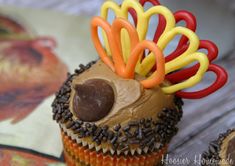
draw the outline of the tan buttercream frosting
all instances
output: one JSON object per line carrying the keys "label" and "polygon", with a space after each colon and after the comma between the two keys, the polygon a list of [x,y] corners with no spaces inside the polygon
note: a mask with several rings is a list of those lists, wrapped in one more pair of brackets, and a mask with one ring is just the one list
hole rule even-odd
{"label": "tan buttercream frosting", "polygon": [[[77,84],[82,84],[88,80],[93,79],[102,79],[108,82],[112,87],[114,91],[115,97],[115,101],[111,110],[108,115],[101,119],[95,122],[96,125],[107,125],[111,127],[117,124],[124,125],[131,121],[139,120],[143,118],[152,118],[153,120],[157,118],[157,113],[161,112],[165,108],[175,108],[174,101],[174,95],[167,95],[162,91],[160,87],[156,87],[151,89],[144,89],[138,80],[130,79],[123,79],[117,75],[100,60],[90,68],[74,78],[72,84],[72,88]],[[75,90],[73,88],[71,94],[70,109],[73,113],[73,98],[75,94]]]}

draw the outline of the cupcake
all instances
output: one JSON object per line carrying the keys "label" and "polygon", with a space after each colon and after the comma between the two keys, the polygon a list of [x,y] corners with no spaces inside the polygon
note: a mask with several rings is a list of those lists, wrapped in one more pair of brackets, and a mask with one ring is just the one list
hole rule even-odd
{"label": "cupcake", "polygon": [[[210,59],[207,55],[198,51],[200,42],[196,34],[191,30],[187,28],[175,26],[175,18],[171,11],[165,7],[161,6],[155,6],[144,12],[143,8],[137,1],[129,0],[125,0],[121,6],[113,2],[109,1],[105,2],[102,7],[101,17],[94,17],[91,22],[91,35],[97,52],[100,57],[97,61],[91,62],[85,66],[80,64],[80,68],[75,70],[74,74],[68,74],[68,78],[58,92],[52,105],[53,111],[53,119],[58,122],[61,129],[65,160],[68,165],[111,166],[150,166],[161,165],[162,159],[167,152],[168,146],[172,138],[177,132],[177,124],[180,120],[182,116],[182,107],[183,103],[180,97],[187,98],[200,98],[210,94],[222,86],[226,81],[226,73],[221,67],[217,66],[213,69],[220,69],[220,73],[224,79],[220,85],[216,84],[216,88],[203,90],[196,92],[183,92],[181,90],[191,87],[200,82],[203,76],[210,66],[210,62],[215,58]],[[158,42],[146,40],[147,28],[147,22],[150,14],[162,14],[166,19],[160,26],[165,26],[165,30],[159,37]],[[167,58],[162,53],[166,45],[179,33],[188,37],[185,45],[178,47],[176,51]],[[106,20],[108,8],[118,11],[117,16],[111,24]],[[136,27],[128,21],[127,14],[129,8],[132,8],[132,14],[137,22]],[[186,69],[184,67],[197,60],[199,64]],[[102,29],[103,37],[103,42],[97,32],[99,28]],[[216,53],[209,49],[210,56],[214,57]]]}
{"label": "cupcake", "polygon": [[219,138],[216,140],[211,142],[208,151],[203,153],[202,158],[202,166],[235,166],[235,129],[230,129],[232,130],[228,130],[226,133],[220,134]]}
{"label": "cupcake", "polygon": [[100,59],[96,62],[92,62],[86,66],[80,65],[81,68],[68,78],[59,92],[53,104],[54,117],[60,124],[64,146],[64,152],[66,161],[71,161],[71,163],[78,163],[86,165],[107,165],[112,163],[118,165],[131,165],[144,164],[153,165],[159,161],[166,152],[169,142],[173,136],[177,133],[177,129],[176,125],[182,117],[182,100],[174,95],[167,95],[158,87],[150,89],[144,89],[138,81],[134,80],[127,80],[120,77],[113,73]]}

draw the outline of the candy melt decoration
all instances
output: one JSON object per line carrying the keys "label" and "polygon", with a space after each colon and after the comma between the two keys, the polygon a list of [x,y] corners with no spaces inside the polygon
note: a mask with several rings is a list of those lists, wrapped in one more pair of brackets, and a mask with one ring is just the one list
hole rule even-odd
{"label": "candy melt decoration", "polygon": [[[127,20],[128,13],[128,9],[132,9],[135,10],[138,20],[141,24],[141,31],[137,24],[137,28],[136,28],[140,38],[145,37],[148,27],[148,22],[151,16],[155,14],[159,14],[166,13],[170,13],[170,17],[166,17],[166,23],[165,34],[162,34],[157,44],[162,50],[166,47],[169,42],[178,34],[182,34],[188,37],[189,41],[189,47],[181,55],[181,56],[166,64],[166,74],[172,72],[177,69],[178,65],[177,61],[183,60],[188,66],[192,59],[196,60],[200,59],[199,60],[202,65],[201,57],[203,56],[188,59],[189,61],[184,60],[188,55],[194,53],[198,48],[199,44],[199,40],[196,34],[192,31],[186,28],[182,27],[175,27],[175,22],[173,14],[166,8],[161,6],[156,6],[144,12],[143,8],[135,1],[125,0],[120,8],[116,3],[109,1],[102,6],[102,10],[101,15],[105,18],[107,18],[108,9],[112,9],[118,17],[126,17]],[[173,93],[177,91],[185,88],[190,87],[190,82],[192,87],[201,80],[203,73],[208,66],[201,65],[200,71],[197,74],[197,75],[185,82],[163,89],[167,93]],[[138,61],[136,68],[137,73],[145,76],[150,72],[152,68],[155,64],[155,57],[152,52],[151,54],[143,59],[142,62]],[[124,63],[119,63],[118,68],[123,69]],[[116,55],[112,54],[114,60]],[[167,27],[167,25],[172,25],[174,26]],[[145,16],[146,13],[151,13],[146,15],[149,17]],[[122,73],[116,72],[120,75]],[[184,67],[183,65],[179,68]],[[203,64],[207,64],[206,62]],[[206,58],[203,59],[207,60]],[[141,20],[144,19],[144,21]]]}
{"label": "candy melt decoration", "polygon": [[[145,80],[142,80],[141,83],[145,88],[152,88],[162,83],[165,77],[165,62],[163,54],[160,50],[153,42],[145,40],[140,42],[139,41],[138,35],[134,27],[127,21],[121,18],[117,18],[110,27],[109,23],[100,17],[95,17],[92,19],[91,26],[92,38],[96,49],[99,54],[100,58],[115,72],[120,76],[124,78],[134,78],[135,71],[135,67],[142,54],[141,54],[145,49],[149,49],[155,55],[156,63],[155,61],[157,70],[149,77]],[[122,29],[127,30],[128,34],[132,38],[131,49],[131,53],[126,64],[124,62],[121,50],[121,44],[120,35]],[[112,54],[112,60],[108,56],[103,47],[99,39],[98,32],[98,27],[102,28],[106,34],[109,44],[110,50]]]}
{"label": "candy melt decoration", "polygon": [[[208,69],[207,72],[216,74],[216,78],[214,82],[209,86],[204,89],[194,92],[184,92],[180,91],[176,93],[176,95],[183,98],[192,99],[197,99],[205,97],[213,93],[225,85],[228,79],[228,77],[227,73],[223,68],[219,66],[214,64],[210,64]],[[177,83],[189,78],[197,72],[199,65],[197,64],[189,68],[175,72],[166,76],[166,79],[170,80],[173,83]],[[199,49],[204,49],[208,51],[207,56],[209,60],[210,63],[217,58],[218,54],[218,49],[216,45],[212,42],[207,40],[201,40],[200,43]],[[175,56],[177,56],[181,54],[176,52]],[[184,49],[188,46],[186,45],[181,49]]]}
{"label": "candy melt decoration", "polygon": [[[196,30],[196,28],[197,24],[195,16],[191,13],[187,11],[183,10],[182,10],[174,13],[175,18],[176,22],[177,23],[181,22],[185,22],[187,28],[193,31],[194,33]],[[167,62],[173,59],[173,58],[178,51],[179,54],[179,51],[184,52],[181,48],[188,44],[188,38],[186,36],[182,36],[179,41],[177,46],[175,50],[167,56],[166,55],[166,60]],[[159,26],[165,27],[165,20],[163,19],[162,18],[163,22],[160,22]],[[153,42],[156,42],[156,44],[158,40],[157,40]],[[161,31],[157,32],[160,33],[160,32]]]}
{"label": "candy melt decoration", "polygon": [[122,3],[121,7],[117,4],[115,2],[109,1],[105,2],[102,6],[101,11],[101,17],[104,17],[102,18],[107,19],[108,14],[108,10],[110,10],[110,9],[114,11],[116,15],[116,17],[121,17],[127,19],[128,19],[128,11],[130,8],[135,10],[137,14],[137,19],[139,20],[137,24],[137,30],[140,40],[144,40],[146,37],[146,35],[149,23],[150,18],[156,14],[159,14],[164,16],[167,21],[165,31],[166,32],[171,29],[175,26],[175,20],[173,15],[170,10],[163,6],[157,6],[153,7],[146,11],[144,11],[143,7],[136,1],[130,0],[126,0]]}
{"label": "candy melt decoration", "polygon": [[[186,66],[195,61],[199,61],[200,65],[201,64],[199,69],[195,76],[193,76],[187,80],[181,83],[167,87],[162,88],[165,93],[174,93],[180,90],[191,87],[195,85],[200,82],[202,78],[208,67],[209,63],[207,58],[205,54],[201,53],[195,53],[195,52],[198,48],[199,44],[199,40],[196,34],[192,31],[186,28],[182,27],[177,27],[168,32],[163,36],[161,36],[157,45],[163,50],[169,42],[173,39],[175,35],[179,34],[183,34],[189,38],[189,46],[180,56],[165,64],[165,74],[167,74],[178,70]],[[137,70],[142,71],[145,75],[150,72],[155,63],[154,64],[155,58],[154,56],[151,52],[151,54],[144,58],[140,64],[141,65],[137,66]],[[138,67],[142,67],[143,68],[138,68]]]}
{"label": "candy melt decoration", "polygon": [[[185,10],[181,10],[174,13],[174,18],[175,16],[176,23],[183,21],[185,22],[187,28],[195,32],[196,28],[197,25],[195,16],[191,13]],[[170,55],[166,56],[166,62],[168,62],[171,60],[172,60],[182,54],[186,51],[188,47],[185,47],[183,46],[187,45],[188,39],[187,37],[183,35],[180,40],[176,49]],[[166,25],[166,21],[162,15],[159,15],[159,22],[157,26],[153,41],[156,43],[158,42],[159,38],[163,32],[164,30]],[[161,5],[159,1],[157,0],[140,0],[140,4],[143,6],[148,2],[152,4],[154,6]],[[131,8],[130,12],[135,22],[135,24],[137,23],[137,19],[136,12],[132,9]],[[144,74],[148,72],[147,70]],[[181,48],[183,47],[184,49]],[[153,64],[152,65],[153,67]]]}
{"label": "candy melt decoration", "polygon": [[[181,70],[173,73],[166,76],[167,79],[173,83],[177,83],[187,79],[194,75],[197,71],[199,67],[199,65],[197,64],[193,66],[192,67]],[[216,45],[212,42],[208,40],[202,40],[200,41],[199,50],[203,49],[207,51],[207,56],[210,63],[217,58],[218,54],[218,49]],[[186,50],[188,46],[189,45],[185,45],[181,48],[182,49],[177,51],[179,52],[175,52],[174,56],[171,57],[171,59],[166,58],[166,62],[176,58],[181,55],[182,50]]]}
{"label": "candy melt decoration", "polygon": [[[209,95],[224,86],[228,79],[228,76],[225,70],[221,67],[217,65],[211,64],[210,64],[208,69],[207,72],[216,74],[216,78],[214,82],[209,86],[199,91],[193,92],[184,92],[180,91],[175,94],[178,96],[184,98],[193,99],[197,99],[205,97]],[[173,83],[178,83],[183,81],[193,76],[197,71],[199,67],[199,64],[198,64],[186,69],[185,69],[166,75],[166,79],[171,81]],[[195,32],[196,31],[197,21],[195,16],[191,13],[185,10],[181,10],[174,13],[174,18],[175,16],[176,23],[183,21],[185,22],[187,28],[190,29]],[[199,50],[200,49],[204,49],[208,51],[207,55],[210,63],[217,58],[218,54],[218,49],[216,45],[212,42],[207,40],[200,40]],[[174,51],[169,55],[165,58],[166,63],[176,58],[182,54],[188,47],[188,41],[187,37],[183,36],[182,36],[175,51]],[[164,29],[166,24],[166,20],[160,14],[159,17],[159,21],[153,40],[156,44],[157,43]],[[154,6],[161,5],[159,1],[157,0],[139,0],[140,4],[143,6],[148,2],[152,4]],[[138,20],[137,19],[136,12],[131,9],[130,8],[130,12],[136,24]]]}
{"label": "candy melt decoration", "polygon": [[[185,10],[181,10],[176,12],[175,11],[174,15],[176,22],[177,23],[183,21],[185,22],[187,28],[195,32],[197,24],[195,16],[191,13]],[[166,25],[166,21],[162,15],[159,15],[158,25],[157,25],[155,34],[154,35],[153,40],[156,44],[157,43],[160,37],[164,31]],[[154,6],[156,6],[161,5],[159,1],[157,0],[139,0],[140,3],[143,7],[146,3],[150,3]],[[188,39],[184,36],[182,36],[175,51],[172,54],[179,49],[180,49],[180,47],[186,44],[187,44]],[[136,12],[132,9],[129,10],[129,11],[133,18],[136,26],[137,23],[137,19]]]}
{"label": "candy melt decoration", "polygon": [[[176,35],[182,35],[177,47],[178,48],[165,58],[165,72],[166,78],[170,80],[173,84],[171,85],[163,85],[162,90],[166,93],[173,93],[177,92],[177,95],[184,98],[200,98],[210,94],[224,85],[227,80],[227,74],[221,67],[212,65],[209,63],[217,57],[217,53],[215,47],[211,46],[209,40],[208,42],[200,41],[198,37],[194,32],[196,29],[196,19],[190,12],[184,11],[179,11],[173,14],[170,10],[162,6],[156,6],[152,7],[145,12],[142,6],[147,2],[150,2],[154,5],[159,5],[159,1],[149,0],[140,0],[140,3],[132,0],[124,0],[123,4],[120,6],[114,2],[108,1],[103,4],[101,11],[101,15],[105,20],[107,18],[109,10],[113,10],[115,14],[116,18],[122,18],[128,20],[128,12],[131,12],[135,22],[136,28],[136,33],[130,23],[126,25],[113,24],[111,29],[118,29],[116,30],[110,30],[110,25],[103,28],[103,33],[106,50],[102,47],[97,34],[97,26],[95,29],[95,38],[93,34],[93,39],[97,49],[100,50],[101,59],[114,71],[119,75],[125,78],[134,78],[135,72],[143,76],[152,75],[145,80],[141,82],[145,88],[150,88],[160,84],[162,80],[161,73],[164,70],[161,70],[162,66],[159,67],[160,60],[162,56],[162,52]],[[194,92],[181,92],[181,90],[192,87],[201,81],[206,71],[213,71],[216,75],[218,80],[222,81],[222,83],[214,83],[204,90],[198,91],[197,95],[193,96]],[[156,48],[154,48],[153,42],[145,41],[150,19],[154,15],[158,14],[160,22],[155,34],[154,39],[156,43]],[[185,21],[187,28],[183,27],[175,27],[175,24],[181,21]],[[196,51],[204,47],[208,48],[208,57],[203,53]],[[196,61],[200,62],[192,67],[186,68],[187,66]],[[151,50],[145,58],[143,53],[145,49]],[[158,67],[156,72],[151,71],[154,66]],[[108,55],[112,57],[114,64],[108,56]],[[109,35],[110,32],[115,35]],[[183,75],[179,74],[187,73]],[[146,80],[147,84],[144,83]]]}
{"label": "candy melt decoration", "polygon": [[[152,42],[146,41],[139,42],[137,33],[132,25],[123,19],[116,19],[111,27],[104,19],[97,17],[92,20],[92,37],[96,48],[102,60],[107,64],[111,64],[110,67],[112,69],[119,75],[125,78],[134,78],[134,69],[137,63],[142,51],[146,48],[150,50],[155,54],[156,58],[152,56],[153,60],[157,60],[156,62],[158,70],[151,75],[148,80],[141,81],[142,85],[146,88],[150,88],[160,84],[164,78],[164,72],[167,74],[174,71],[182,68],[186,66],[196,60],[200,62],[200,67],[196,75],[181,83],[167,87],[164,87],[163,90],[166,93],[173,93],[180,90],[190,87],[196,84],[201,80],[203,75],[206,71],[209,63],[207,58],[205,54],[201,53],[197,53],[187,56],[184,54],[177,58],[173,62],[175,63],[169,62],[168,67],[166,63],[166,71],[164,71],[164,59],[162,54],[159,50]],[[121,57],[120,40],[121,28],[125,28],[132,37],[132,49],[131,54],[126,65],[125,65],[122,55]],[[98,26],[102,27],[105,31],[108,38],[111,51],[113,58],[114,64],[111,60],[107,55],[102,47],[98,37],[98,33],[97,32]],[[190,42],[197,44],[198,40],[197,36],[191,31],[181,27],[173,29],[168,35],[166,39],[162,39],[165,43],[169,42],[178,31],[185,31],[184,34],[190,38]],[[148,60],[150,56],[143,58],[143,62],[144,66],[147,62],[153,62]],[[195,48],[189,45],[187,52],[193,52]],[[147,59],[147,61],[144,60]]]}
{"label": "candy melt decoration", "polygon": [[[153,40],[155,42],[157,42],[165,28],[165,23],[163,27],[161,23],[163,21],[165,21],[164,17],[160,15],[159,14],[159,18],[158,22],[160,23],[156,30]],[[159,1],[157,0],[141,0],[139,1],[142,6],[146,5],[144,4],[148,2],[155,6],[160,5],[161,5]],[[134,13],[131,13],[133,17],[134,15],[135,17],[134,19],[135,21],[136,24],[137,22],[136,14],[135,16]],[[131,10],[130,12],[132,12]]]}
{"label": "candy melt decoration", "polygon": [[[158,47],[162,50],[164,50],[169,42],[178,34],[182,34],[188,37],[189,41],[189,45],[187,49],[179,56],[166,64],[166,74],[170,73],[170,72],[174,71],[174,67],[176,62],[181,60],[182,59],[187,58],[187,56],[191,56],[192,53],[196,52],[199,46],[199,39],[197,35],[192,31],[186,28],[182,27],[175,27],[164,35],[162,35],[157,44]],[[137,67],[136,66],[137,73],[141,74],[142,75],[147,75],[147,73],[149,73],[154,65],[155,59],[154,55],[151,52],[141,63],[140,61]]]}
{"label": "candy melt decoration", "polygon": [[195,61],[198,61],[200,65],[200,66],[196,74],[185,81],[184,81],[180,83],[171,85],[167,87],[163,87],[162,90],[166,93],[171,94],[169,93],[174,93],[180,90],[184,89],[189,88],[195,85],[201,81],[205,72],[206,72],[208,68],[209,62],[205,54],[198,52],[195,53],[191,55],[177,61],[171,66],[167,72],[166,70],[166,74],[170,73],[170,72],[178,70],[186,66]]}
{"label": "candy melt decoration", "polygon": [[199,91],[193,92],[184,92],[180,91],[176,93],[179,97],[180,96],[184,98],[191,99],[197,99],[205,97],[213,93],[219,89],[223,86],[224,86],[228,79],[228,77],[227,73],[224,69],[219,66],[214,64],[210,64],[208,69],[207,72],[212,72],[216,74],[216,80],[211,85],[206,88]]}
{"label": "candy melt decoration", "polygon": [[[154,15],[159,14],[165,17],[166,23],[165,29],[160,38],[157,44],[159,48],[163,50],[169,43],[177,34],[181,34],[186,37],[190,40],[190,44],[187,50],[183,53],[182,52],[181,58],[182,58],[187,55],[193,53],[197,51],[199,44],[199,40],[195,33],[194,33],[188,29],[183,27],[175,27],[174,29],[175,23],[174,15],[173,15],[170,10],[165,7],[161,6],[155,6],[146,11],[145,12],[143,8],[137,1],[129,0],[125,0],[121,6],[121,7],[117,4],[111,1],[109,1],[105,2],[101,9],[101,16],[107,20],[108,10],[112,9],[115,13],[117,17],[123,17],[127,19],[128,19],[128,13],[129,9],[131,9],[135,11],[137,18],[137,30],[140,41],[144,40],[146,36],[147,31],[150,18]],[[150,72],[152,68],[155,64],[155,56],[152,54],[148,55],[143,62],[138,61],[137,65],[136,66],[136,73],[145,76]],[[126,60],[130,54],[130,49],[123,49],[127,52],[124,52],[124,59]],[[166,65],[166,71],[168,70],[168,66],[170,67],[169,68],[173,65],[174,61],[173,61]],[[126,43],[128,42],[124,40],[122,43]],[[107,41],[106,44],[106,48],[108,48],[107,45]],[[125,39],[126,37],[128,35],[125,35]],[[177,60],[179,59],[175,59],[175,61]],[[121,38],[124,39],[124,37]]]}
{"label": "candy melt decoration", "polygon": [[[170,10],[163,6],[157,6],[153,7],[146,11],[144,11],[143,7],[137,1],[133,0],[125,0],[120,7],[117,3],[111,1],[107,1],[102,5],[101,10],[101,16],[105,19],[107,19],[109,10],[112,10],[115,14],[117,18],[119,17],[123,18],[128,19],[128,18],[129,9],[133,9],[136,12],[138,21],[136,31],[137,29],[139,40],[142,41],[146,38],[146,36],[149,24],[149,21],[151,17],[157,14],[161,15],[167,20],[165,28],[163,34],[172,29],[175,25],[175,20],[173,15]],[[122,35],[123,51],[124,59],[127,60],[130,54],[130,47],[129,43],[130,39],[126,33],[127,32],[123,32]],[[103,33],[105,44],[108,54],[110,54],[110,50],[108,46],[108,40],[105,34]]]}

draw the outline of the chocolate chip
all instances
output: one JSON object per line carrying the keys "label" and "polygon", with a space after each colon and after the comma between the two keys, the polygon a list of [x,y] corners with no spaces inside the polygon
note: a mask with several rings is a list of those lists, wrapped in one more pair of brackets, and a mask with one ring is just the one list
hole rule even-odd
{"label": "chocolate chip", "polygon": [[138,134],[137,139],[141,140],[143,137],[143,133],[141,128],[138,129]]}
{"label": "chocolate chip", "polygon": [[88,131],[86,131],[85,134],[86,137],[90,136],[92,134]]}
{"label": "chocolate chip", "polygon": [[144,124],[144,127],[148,128],[151,127],[151,123],[149,122],[148,122]]}
{"label": "chocolate chip", "polygon": [[78,120],[76,120],[76,124],[77,122],[80,126],[81,125],[85,122]]}
{"label": "chocolate chip", "polygon": [[209,146],[209,152],[213,154],[214,153],[216,153],[216,148],[215,150],[214,146]]}
{"label": "chocolate chip", "polygon": [[96,131],[95,136],[97,136],[97,137],[101,134],[103,130],[100,128],[99,127]]}
{"label": "chocolate chip", "polygon": [[165,117],[165,113],[163,112],[162,112],[158,114],[158,118],[164,118]]}
{"label": "chocolate chip", "polygon": [[54,114],[59,112],[58,111],[56,108],[55,108],[54,107],[52,111]]}
{"label": "chocolate chip", "polygon": [[75,130],[79,128],[80,126],[76,123],[70,128],[73,130]]}
{"label": "chocolate chip", "polygon": [[108,140],[112,140],[114,136],[114,133],[111,131],[109,131],[108,134]]}
{"label": "chocolate chip", "polygon": [[127,131],[126,131],[125,134],[128,138],[131,138],[135,135],[131,134],[131,132]]}
{"label": "chocolate chip", "polygon": [[66,126],[69,130],[75,123],[74,121],[69,121]]}
{"label": "chocolate chip", "polygon": [[123,148],[119,150],[122,152],[124,152],[128,150],[130,148],[128,147],[130,146],[126,145],[122,147]]}
{"label": "chocolate chip", "polygon": [[123,130],[124,131],[129,131],[130,130],[130,126],[128,125],[124,127]]}
{"label": "chocolate chip", "polygon": [[140,124],[144,124],[145,123],[145,119],[141,119],[140,122]]}
{"label": "chocolate chip", "polygon": [[111,144],[115,144],[117,142],[118,138],[118,136],[116,134],[111,141]]}
{"label": "chocolate chip", "polygon": [[151,140],[145,145],[150,146],[153,144],[154,144],[155,138],[151,138]]}
{"label": "chocolate chip", "polygon": [[133,139],[128,141],[130,142],[128,143],[133,144],[139,144],[140,141],[138,140]]}
{"label": "chocolate chip", "polygon": [[152,130],[145,134],[146,137],[152,136],[154,133],[154,131]]}
{"label": "chocolate chip", "polygon": [[114,131],[119,131],[121,127],[121,126],[122,125],[118,124],[113,127]]}
{"label": "chocolate chip", "polygon": [[149,132],[153,131],[152,130],[151,128],[147,128],[143,130],[143,133],[146,134]]}
{"label": "chocolate chip", "polygon": [[102,140],[104,136],[102,135],[104,134],[100,134],[98,137],[99,140]]}
{"label": "chocolate chip", "polygon": [[210,144],[210,146],[212,146],[216,149],[218,150],[219,149],[219,145],[218,145],[217,141],[212,141]]}
{"label": "chocolate chip", "polygon": [[86,136],[85,133],[86,132],[82,129],[81,128],[79,135],[80,133],[79,137],[82,138]]}
{"label": "chocolate chip", "polygon": [[117,142],[116,144],[115,142],[113,145],[112,143],[112,148],[115,150],[117,150],[118,146]]}
{"label": "chocolate chip", "polygon": [[128,138],[124,136],[124,137],[121,138],[121,142],[125,142],[129,139]]}
{"label": "chocolate chip", "polygon": [[102,127],[103,132],[104,131],[107,131],[109,127],[106,125]]}
{"label": "chocolate chip", "polygon": [[107,81],[99,79],[91,79],[82,84],[75,85],[75,89],[76,93],[73,100],[74,110],[75,115],[81,120],[89,122],[92,122],[97,121],[101,119],[107,115],[110,111],[111,110],[114,103],[114,92],[112,88],[107,82]]}
{"label": "chocolate chip", "polygon": [[58,122],[62,117],[58,114],[57,113],[54,117],[54,119]]}
{"label": "chocolate chip", "polygon": [[97,131],[97,127],[94,123],[91,127],[93,133],[95,133],[96,129]]}
{"label": "chocolate chip", "polygon": [[101,140],[96,139],[95,141],[97,145],[100,145],[101,144]]}

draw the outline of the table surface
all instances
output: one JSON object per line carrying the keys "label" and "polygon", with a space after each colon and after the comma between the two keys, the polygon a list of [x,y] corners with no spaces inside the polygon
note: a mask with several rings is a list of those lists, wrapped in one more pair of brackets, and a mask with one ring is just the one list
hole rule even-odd
{"label": "table surface", "polygon": [[[190,163],[189,166],[200,165],[193,160],[199,158],[203,151],[207,150],[209,143],[210,142],[218,137],[219,133],[224,132],[230,128],[235,128],[235,89],[235,83],[234,85],[235,77],[235,55],[231,54],[218,62],[228,70],[229,74],[229,81],[226,86],[214,94],[208,97],[201,100],[185,100],[184,111],[184,115],[182,120],[179,124],[180,130],[171,143],[169,153],[169,158],[184,159],[189,159]],[[42,3],[38,1],[22,1],[21,6],[38,6],[42,8],[55,8],[59,10],[63,10],[70,11],[69,13],[77,13],[78,9],[74,8],[72,4],[79,1],[74,0],[68,5],[62,3],[59,5],[57,0],[53,0]],[[9,0],[8,1],[0,0],[0,3],[14,4],[14,2]],[[97,0],[97,6],[102,0]],[[171,163],[166,165],[172,165]]]}

